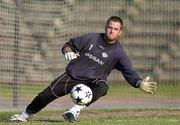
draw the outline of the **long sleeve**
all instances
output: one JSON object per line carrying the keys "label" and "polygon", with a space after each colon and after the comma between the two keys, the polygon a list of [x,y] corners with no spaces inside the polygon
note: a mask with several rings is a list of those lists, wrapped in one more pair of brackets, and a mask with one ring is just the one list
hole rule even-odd
{"label": "long sleeve", "polygon": [[116,65],[116,69],[122,72],[123,75],[125,79],[126,79],[128,83],[132,85],[132,86],[137,88],[138,86],[139,79],[140,81],[141,79],[139,75],[134,69],[130,60],[127,55],[125,51],[121,48],[120,54],[119,52],[118,54],[119,60],[117,64]]}

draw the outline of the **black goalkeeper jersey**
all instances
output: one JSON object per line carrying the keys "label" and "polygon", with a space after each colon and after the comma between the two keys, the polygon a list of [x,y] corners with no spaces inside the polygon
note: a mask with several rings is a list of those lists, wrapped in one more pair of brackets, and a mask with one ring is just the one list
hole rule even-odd
{"label": "black goalkeeper jersey", "polygon": [[76,59],[70,61],[66,68],[66,72],[72,77],[79,80],[89,80],[98,79],[107,80],[107,78],[111,71],[114,69],[121,71],[124,77],[132,86],[137,87],[138,87],[138,81],[141,79],[137,72],[134,70],[130,60],[129,59],[125,51],[122,46],[118,41],[114,44],[109,44],[105,41],[104,37],[104,33],[90,33],[92,34],[88,34],[71,39],[66,43],[65,44],[62,49],[67,46],[71,48],[73,51],[79,53],[80,57],[79,55]]}

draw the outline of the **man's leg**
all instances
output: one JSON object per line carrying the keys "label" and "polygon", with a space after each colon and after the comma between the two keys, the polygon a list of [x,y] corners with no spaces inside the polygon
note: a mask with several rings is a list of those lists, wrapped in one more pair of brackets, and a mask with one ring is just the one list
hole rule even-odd
{"label": "man's leg", "polygon": [[24,111],[25,112],[21,112],[23,113],[13,115],[10,119],[10,121],[17,121],[26,122],[27,120],[30,116],[30,114],[28,114],[28,113]]}
{"label": "man's leg", "polygon": [[87,85],[92,89],[93,95],[92,101],[87,105],[82,106],[74,104],[74,105],[63,113],[64,118],[69,121],[72,122],[76,121],[79,115],[81,110],[85,108],[85,107],[90,105],[92,103],[99,99],[101,97],[105,95],[106,95],[106,94],[108,90],[108,86],[106,82],[107,81],[101,80],[96,80],[96,82],[85,83],[83,83]]}
{"label": "man's leg", "polygon": [[74,105],[63,113],[63,117],[70,122],[78,121],[77,120],[77,119],[79,115],[81,110],[86,107],[85,105],[83,106],[74,104]]}
{"label": "man's leg", "polygon": [[56,79],[51,83],[49,87],[47,87],[44,91],[39,94],[38,95],[32,102],[31,105],[30,103],[26,109],[26,112],[30,114],[33,114],[38,112],[42,109],[48,104],[54,100],[67,94],[70,93],[71,90],[73,86],[79,84],[80,82],[80,81],[73,79],[65,73],[65,74],[62,75]]}
{"label": "man's leg", "polygon": [[49,87],[48,87],[45,89],[35,97],[33,101],[27,106],[26,110],[19,114],[17,114],[13,115],[10,119],[12,121],[27,121],[27,120],[31,115],[36,113],[40,111],[42,109],[48,104],[57,98],[58,97],[54,96]]}
{"label": "man's leg", "polygon": [[91,101],[87,106],[93,103],[100,98],[106,95],[108,90],[109,89],[108,84],[105,80],[97,80],[97,81],[91,84],[88,84],[88,85],[91,89],[93,93],[93,96]]}
{"label": "man's leg", "polygon": [[26,111],[26,112],[30,114],[34,114],[38,112],[46,106],[51,102],[57,98],[52,92],[50,88],[51,87],[47,87],[45,90],[38,94],[38,96],[36,96],[32,102],[27,106]]}
{"label": "man's leg", "polygon": [[59,97],[60,97],[66,94],[64,90],[65,84],[66,82],[69,78],[70,77],[65,74],[63,74],[63,75],[54,80],[49,87],[48,87],[38,94],[31,103],[27,106],[26,110],[19,114],[17,114],[13,115],[10,119],[12,121],[27,121],[27,120],[31,115],[36,113],[38,112],[51,102]]}

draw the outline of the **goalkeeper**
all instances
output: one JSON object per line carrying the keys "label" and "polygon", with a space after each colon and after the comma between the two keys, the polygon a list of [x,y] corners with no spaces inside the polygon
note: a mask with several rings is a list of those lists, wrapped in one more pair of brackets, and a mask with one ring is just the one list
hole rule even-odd
{"label": "goalkeeper", "polygon": [[[134,69],[121,43],[117,40],[122,33],[123,26],[123,22],[121,18],[116,16],[111,16],[107,21],[105,28],[105,33],[90,33],[85,35],[70,39],[62,48],[62,52],[64,55],[66,60],[70,61],[66,68],[66,72],[62,75],[55,79],[50,85],[37,95],[34,99],[26,108],[22,113],[13,115],[10,119],[12,121],[26,121],[29,117],[38,112],[51,102],[56,99],[70,93],[72,87],[80,83],[88,85],[92,90],[93,94],[93,98],[90,104],[94,102],[107,93],[108,89],[107,77],[114,68],[120,71],[129,84],[136,88],[139,88],[145,92],[153,94],[156,89],[156,82],[150,82],[148,77],[142,79]],[[63,113],[64,118],[69,121],[72,122],[76,121],[82,109],[89,105],[84,106],[80,106],[75,104]]]}

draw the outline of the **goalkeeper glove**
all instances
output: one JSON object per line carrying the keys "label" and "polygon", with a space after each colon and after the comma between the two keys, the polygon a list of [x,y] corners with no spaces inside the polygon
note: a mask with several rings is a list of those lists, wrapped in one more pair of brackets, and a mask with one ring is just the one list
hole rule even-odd
{"label": "goalkeeper glove", "polygon": [[146,78],[141,81],[140,80],[139,87],[140,89],[148,93],[149,93],[153,94],[156,90],[157,89],[156,82],[152,82],[148,81],[150,80],[150,78],[148,75]]}
{"label": "goalkeeper glove", "polygon": [[72,52],[68,52],[64,54],[66,60],[70,61],[71,60],[77,58],[78,55],[76,53]]}

